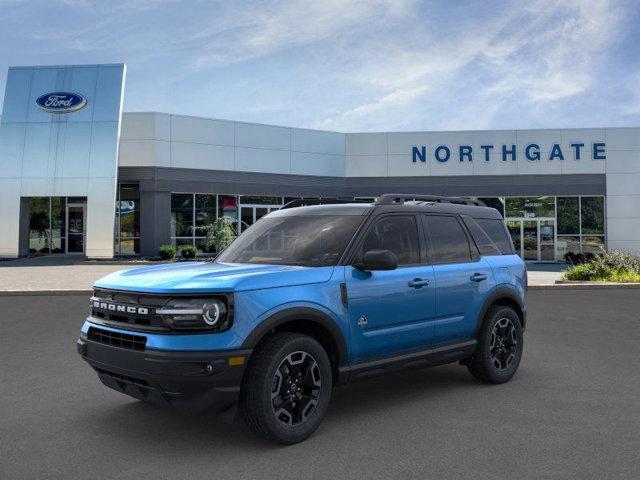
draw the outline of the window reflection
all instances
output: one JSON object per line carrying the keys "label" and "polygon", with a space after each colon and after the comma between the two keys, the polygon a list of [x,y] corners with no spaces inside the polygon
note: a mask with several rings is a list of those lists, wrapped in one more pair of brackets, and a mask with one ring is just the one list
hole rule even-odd
{"label": "window reflection", "polygon": [[604,197],[581,197],[581,204],[582,234],[604,234]]}

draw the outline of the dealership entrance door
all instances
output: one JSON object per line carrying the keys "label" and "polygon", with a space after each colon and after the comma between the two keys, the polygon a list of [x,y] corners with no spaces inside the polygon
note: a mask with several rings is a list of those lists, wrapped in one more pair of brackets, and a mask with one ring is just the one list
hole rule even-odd
{"label": "dealership entrance door", "polygon": [[507,218],[506,223],[512,238],[516,253],[520,255],[525,261],[547,261],[551,262],[556,260],[556,223],[554,218],[538,218],[534,219],[522,218]]}
{"label": "dealership entrance door", "polygon": [[72,254],[84,254],[85,250],[85,240],[86,234],[85,230],[86,220],[86,203],[82,202],[83,203],[67,203],[66,213],[67,223],[67,253]]}
{"label": "dealership entrance door", "polygon": [[85,254],[87,197],[30,197],[22,200],[28,215],[24,222],[28,221],[28,235],[21,236],[21,243],[25,242],[25,252],[34,255],[63,254]]}
{"label": "dealership entrance door", "polygon": [[282,205],[249,204],[240,203],[240,212],[239,233],[245,230],[259,219],[272,211],[282,208]]}

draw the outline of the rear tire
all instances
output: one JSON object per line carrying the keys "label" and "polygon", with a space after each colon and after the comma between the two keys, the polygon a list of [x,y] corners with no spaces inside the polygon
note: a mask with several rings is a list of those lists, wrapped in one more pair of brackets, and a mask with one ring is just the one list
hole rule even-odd
{"label": "rear tire", "polygon": [[490,308],[485,316],[477,339],[478,345],[468,365],[468,369],[474,377],[484,382],[498,384],[504,383],[510,380],[517,370],[522,357],[523,347],[523,333],[520,319],[514,310],[509,307],[497,305]]}
{"label": "rear tire", "polygon": [[300,442],[312,435],[320,424],[328,406],[332,390],[332,370],[328,355],[318,341],[309,336],[293,333],[276,333],[258,346],[251,357],[243,382],[240,403],[241,413],[249,428],[257,435],[268,440],[288,445]]}

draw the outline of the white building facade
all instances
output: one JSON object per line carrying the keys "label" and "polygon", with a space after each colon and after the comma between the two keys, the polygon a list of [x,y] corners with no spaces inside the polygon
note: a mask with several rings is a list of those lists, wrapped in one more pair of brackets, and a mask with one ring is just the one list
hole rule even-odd
{"label": "white building facade", "polygon": [[[557,129],[481,131],[348,133],[323,131],[159,113],[121,113],[124,65],[57,67],[55,80],[30,82],[28,87],[17,88],[30,69],[10,69],[0,128],[0,216],[5,227],[0,233],[0,256],[57,253],[83,253],[92,258],[119,255],[156,255],[160,244],[191,245],[207,251],[201,228],[223,215],[241,232],[265,214],[294,198],[372,198],[387,192],[478,197],[502,212],[519,254],[531,261],[560,261],[565,254],[618,249],[640,254],[640,128]],[[86,101],[77,111],[45,112],[37,101],[48,101],[52,92],[64,95],[63,103]],[[31,78],[39,78],[48,67],[31,68]],[[93,80],[83,83],[77,78],[82,75]]]}

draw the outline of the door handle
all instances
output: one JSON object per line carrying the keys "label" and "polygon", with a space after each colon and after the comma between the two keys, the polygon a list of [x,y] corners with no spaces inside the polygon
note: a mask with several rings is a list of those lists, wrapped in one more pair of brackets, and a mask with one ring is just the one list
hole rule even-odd
{"label": "door handle", "polygon": [[479,282],[487,279],[487,275],[486,274],[478,273],[473,273],[475,274],[471,275],[470,280],[475,282]]}
{"label": "door handle", "polygon": [[408,286],[412,288],[420,288],[424,286],[428,286],[429,284],[429,280],[425,279],[416,278],[408,282]]}

